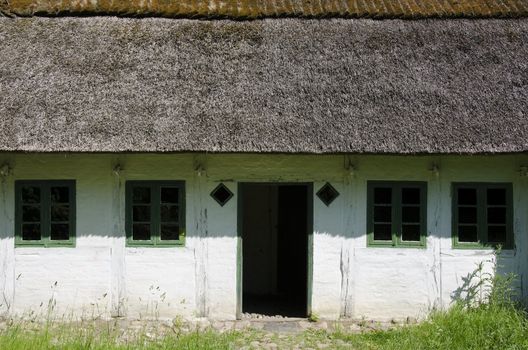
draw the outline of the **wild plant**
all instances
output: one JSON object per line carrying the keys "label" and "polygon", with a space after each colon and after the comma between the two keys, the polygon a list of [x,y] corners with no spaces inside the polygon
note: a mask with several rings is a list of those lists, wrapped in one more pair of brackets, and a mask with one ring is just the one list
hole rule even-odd
{"label": "wild plant", "polygon": [[[518,307],[518,289],[514,286],[517,279],[516,274],[512,273],[503,274],[499,273],[499,268],[504,267],[499,263],[502,252],[500,245],[494,252],[492,258],[480,262],[473,271],[463,278],[463,285],[455,291],[453,297],[455,304],[465,309],[471,309],[485,307]],[[491,269],[485,269],[486,264],[491,264]]]}

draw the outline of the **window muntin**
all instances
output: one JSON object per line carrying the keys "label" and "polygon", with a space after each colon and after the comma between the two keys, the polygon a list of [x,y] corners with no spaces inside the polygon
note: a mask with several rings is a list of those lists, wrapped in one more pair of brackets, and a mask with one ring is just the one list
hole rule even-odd
{"label": "window muntin", "polygon": [[73,246],[75,241],[75,180],[16,180],[15,185],[15,233],[17,246]]}
{"label": "window muntin", "polygon": [[486,247],[495,247],[499,245],[506,249],[511,249],[513,246],[513,220],[512,187],[511,183],[453,183],[453,238],[454,246],[459,248]]}
{"label": "window muntin", "polygon": [[367,207],[368,213],[367,217],[368,231],[367,239],[369,246],[395,246],[424,247],[426,234],[426,201],[427,197],[426,192],[427,187],[425,182],[393,182],[369,181],[367,187],[368,194]]}
{"label": "window muntin", "polygon": [[184,185],[184,181],[128,181],[126,185],[126,220],[127,242],[128,246],[171,246],[184,244],[185,228],[185,207],[184,202],[185,198]]}

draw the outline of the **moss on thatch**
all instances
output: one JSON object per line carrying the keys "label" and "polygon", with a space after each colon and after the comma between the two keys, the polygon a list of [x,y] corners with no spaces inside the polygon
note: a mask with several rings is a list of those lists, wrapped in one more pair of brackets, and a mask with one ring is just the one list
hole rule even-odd
{"label": "moss on thatch", "polygon": [[222,17],[237,19],[253,19],[267,17],[361,17],[384,18],[467,17],[511,17],[528,16],[528,1],[520,0],[334,0],[176,0],[13,0],[0,0],[0,12],[19,16],[71,14],[81,15],[90,14],[106,14],[126,16],[197,17],[201,18]]}

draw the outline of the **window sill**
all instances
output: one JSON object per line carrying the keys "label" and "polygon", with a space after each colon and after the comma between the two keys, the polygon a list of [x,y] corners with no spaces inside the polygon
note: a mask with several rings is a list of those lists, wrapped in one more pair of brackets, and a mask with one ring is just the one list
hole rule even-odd
{"label": "window sill", "polygon": [[25,243],[15,242],[15,248],[75,248],[76,246],[75,242],[63,242],[43,243],[30,243],[32,242]]}
{"label": "window sill", "polygon": [[406,249],[404,248],[419,249],[427,249],[426,244],[416,243],[418,244],[396,244],[380,242],[368,242],[367,244],[367,248],[401,248]]}
{"label": "window sill", "polygon": [[185,243],[183,240],[182,242],[161,244],[138,243],[133,243],[127,242],[126,244],[126,248],[176,248],[185,247]]}
{"label": "window sill", "polygon": [[[476,244],[453,244],[452,249],[459,250],[482,250],[497,251],[497,247],[488,245]],[[505,246],[507,247],[501,247],[502,252],[503,251],[512,251],[516,248],[509,246]]]}

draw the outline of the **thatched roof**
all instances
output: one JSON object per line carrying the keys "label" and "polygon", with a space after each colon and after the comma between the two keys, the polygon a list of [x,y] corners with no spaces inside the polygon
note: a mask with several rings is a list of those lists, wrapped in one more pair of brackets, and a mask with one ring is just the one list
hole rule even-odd
{"label": "thatched roof", "polygon": [[528,19],[381,21],[362,19],[271,19],[241,22],[155,19],[124,19],[109,17],[0,19],[0,151],[66,151],[93,152],[141,151],[292,152],[449,153],[526,152],[528,147]]}
{"label": "thatched roof", "polygon": [[25,16],[36,14],[50,15],[63,14],[109,14],[129,16],[202,17],[222,17],[236,19],[271,17],[364,17],[387,18],[462,17],[528,16],[528,1],[524,0],[147,0],[0,0],[0,12]]}

